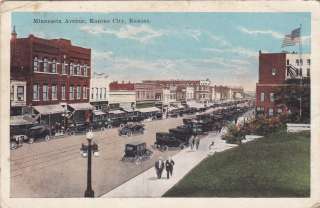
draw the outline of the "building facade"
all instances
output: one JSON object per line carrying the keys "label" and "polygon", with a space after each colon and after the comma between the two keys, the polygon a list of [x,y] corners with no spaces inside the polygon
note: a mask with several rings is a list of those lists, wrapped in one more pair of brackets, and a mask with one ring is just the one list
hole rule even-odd
{"label": "building facade", "polygon": [[285,110],[283,105],[275,105],[274,100],[274,95],[276,91],[280,88],[285,86],[284,84],[285,80],[293,77],[292,72],[292,68],[295,73],[294,76],[299,78],[300,77],[310,77],[310,69],[311,63],[310,54],[302,54],[282,52],[280,53],[261,53],[261,50],[259,53],[259,79],[256,85],[256,104],[257,112],[260,113],[271,116],[277,113],[280,113]]}
{"label": "building facade", "polygon": [[109,91],[109,85],[111,82],[109,76],[103,73],[97,74],[99,73],[93,73],[93,74],[90,81],[90,104],[94,106],[96,110],[100,110],[104,111],[104,112],[108,110],[108,106],[110,97],[109,96],[110,92]]}
{"label": "building facade", "polygon": [[43,106],[36,109],[42,109],[42,114],[47,114],[61,112],[62,110],[61,106],[65,107],[69,104],[74,104],[73,106],[84,103],[89,104],[89,93],[91,72],[91,49],[72,45],[71,40],[61,39],[45,39],[37,37],[32,34],[24,38],[18,38],[15,28],[12,33],[10,44],[11,44],[11,56],[10,77],[12,85],[18,81],[25,81],[25,103],[26,107]]}
{"label": "building facade", "polygon": [[127,83],[123,82],[119,83],[116,81],[109,83],[109,106],[111,109],[124,108],[134,108],[136,104],[136,94],[134,84],[129,82]]}

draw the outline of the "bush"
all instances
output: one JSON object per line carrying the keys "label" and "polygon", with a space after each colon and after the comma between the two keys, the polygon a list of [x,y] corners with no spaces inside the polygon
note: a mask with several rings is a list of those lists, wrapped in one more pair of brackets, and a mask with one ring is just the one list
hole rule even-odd
{"label": "bush", "polygon": [[238,126],[234,124],[229,124],[227,128],[227,133],[221,137],[224,141],[225,139],[227,143],[236,144],[241,144],[241,139],[242,141],[245,137],[244,131]]}

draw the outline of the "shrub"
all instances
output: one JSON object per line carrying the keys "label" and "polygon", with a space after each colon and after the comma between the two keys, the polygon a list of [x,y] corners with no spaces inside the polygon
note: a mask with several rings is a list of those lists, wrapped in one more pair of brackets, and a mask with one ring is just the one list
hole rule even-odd
{"label": "shrub", "polygon": [[245,135],[243,130],[238,126],[234,124],[229,124],[227,128],[227,133],[221,137],[224,141],[225,139],[227,143],[238,144],[240,144],[242,139],[244,139]]}

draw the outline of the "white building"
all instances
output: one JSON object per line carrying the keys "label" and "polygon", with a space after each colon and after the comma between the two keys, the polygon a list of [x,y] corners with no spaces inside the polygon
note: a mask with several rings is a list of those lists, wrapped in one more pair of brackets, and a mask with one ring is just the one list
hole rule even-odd
{"label": "white building", "polygon": [[168,105],[174,103],[178,102],[177,101],[177,98],[176,87],[171,87],[169,88],[164,88],[162,91],[162,95],[163,93],[162,98],[163,98],[162,102],[164,105]]}
{"label": "white building", "polygon": [[194,100],[194,87],[186,87],[186,101],[193,100]]}
{"label": "white building", "polygon": [[301,76],[301,73],[303,77],[310,77],[310,69],[311,63],[310,54],[301,54],[301,55],[297,53],[286,53],[286,68],[287,66],[286,75],[286,79],[291,78],[290,74],[288,71],[291,65],[292,66],[297,69],[298,69],[298,76]]}
{"label": "white building", "polygon": [[103,73],[97,74],[99,73],[94,73],[92,77],[91,76],[90,84],[91,88],[90,89],[90,102],[96,109],[100,109],[104,111],[105,111],[108,105],[110,97],[109,85],[111,82],[109,76]]}

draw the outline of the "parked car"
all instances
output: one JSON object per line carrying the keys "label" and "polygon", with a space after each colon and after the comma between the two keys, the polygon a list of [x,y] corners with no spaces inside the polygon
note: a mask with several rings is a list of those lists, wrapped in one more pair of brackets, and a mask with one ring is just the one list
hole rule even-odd
{"label": "parked car", "polygon": [[143,161],[149,159],[150,159],[153,153],[151,150],[147,149],[146,144],[145,142],[133,142],[125,145],[124,155],[121,160],[122,161],[126,161],[133,162],[138,161],[136,160]]}
{"label": "parked car", "polygon": [[128,136],[132,136],[134,134],[143,134],[145,129],[144,130],[144,125],[140,123],[131,123],[126,125],[120,129],[119,130],[119,136],[125,135]]}
{"label": "parked car", "polygon": [[128,119],[124,117],[119,117],[121,118],[117,118],[107,119],[109,120],[105,121],[105,125],[107,128],[120,127],[122,127],[120,128],[124,127],[124,125],[128,123]]}
{"label": "parked car", "polygon": [[177,138],[171,133],[161,132],[157,132],[156,135],[156,140],[154,144],[154,147],[162,151],[168,150],[170,148],[177,148],[184,149],[184,147],[188,146],[188,142],[181,140]]}
{"label": "parked car", "polygon": [[66,134],[71,135],[79,134],[88,132],[88,131],[93,129],[92,125],[88,122],[83,122],[85,123],[75,123],[70,125],[68,129],[67,127]]}
{"label": "parked car", "polygon": [[[33,126],[28,130],[28,137],[26,138],[28,141],[28,143],[32,144],[35,140],[42,139],[46,140],[44,141],[49,141],[51,139],[50,132],[50,128],[46,125],[42,124],[37,124]],[[51,133],[55,133],[53,132],[51,132]]]}

